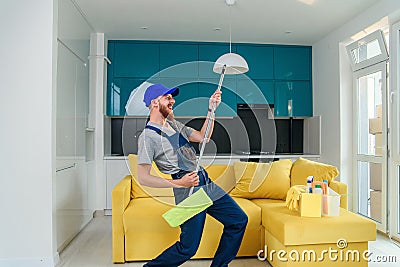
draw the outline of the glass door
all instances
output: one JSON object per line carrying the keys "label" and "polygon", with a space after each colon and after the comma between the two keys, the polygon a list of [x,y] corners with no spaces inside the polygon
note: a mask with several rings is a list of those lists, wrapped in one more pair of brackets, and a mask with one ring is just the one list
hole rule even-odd
{"label": "glass door", "polygon": [[360,214],[377,222],[379,230],[386,232],[387,228],[387,174],[388,170],[387,143],[388,128],[387,121],[387,64],[388,56],[386,44],[382,31],[378,30],[351,44],[346,47],[353,68],[354,94],[353,98],[354,116],[354,130],[353,143],[354,183],[353,187],[354,195],[354,208]]}
{"label": "glass door", "polygon": [[378,223],[378,228],[384,232],[386,229],[386,215],[387,159],[386,150],[387,136],[386,111],[386,100],[386,61],[368,68],[357,71],[354,75],[355,84],[355,105],[356,123],[355,152],[356,150],[355,159],[356,183],[353,187],[357,190],[355,196],[357,212],[374,220]]}

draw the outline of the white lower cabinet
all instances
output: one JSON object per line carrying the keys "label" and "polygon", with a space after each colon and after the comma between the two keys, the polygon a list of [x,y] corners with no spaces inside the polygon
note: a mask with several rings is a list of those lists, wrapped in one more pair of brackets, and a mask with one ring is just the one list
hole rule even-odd
{"label": "white lower cabinet", "polygon": [[123,157],[109,157],[104,160],[105,161],[106,183],[106,204],[105,215],[111,215],[112,203],[112,189],[117,185],[119,181],[123,179],[125,176],[130,174],[129,169],[129,165],[128,160]]}
{"label": "white lower cabinet", "polygon": [[57,248],[60,251],[76,236],[91,219],[93,216],[93,210],[90,209],[88,203],[88,184],[86,162],[78,162],[70,167],[56,172],[56,204],[55,202],[56,213]]}

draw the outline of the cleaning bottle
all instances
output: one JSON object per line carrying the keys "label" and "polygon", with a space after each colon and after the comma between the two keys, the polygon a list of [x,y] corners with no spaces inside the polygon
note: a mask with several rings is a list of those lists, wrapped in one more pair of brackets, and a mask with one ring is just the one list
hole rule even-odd
{"label": "cleaning bottle", "polygon": [[316,184],[314,188],[314,192],[312,193],[319,194],[323,194],[323,191],[320,184]]}
{"label": "cleaning bottle", "polygon": [[312,176],[308,176],[307,179],[307,187],[306,192],[309,193],[313,193],[312,190],[312,185],[314,177]]}
{"label": "cleaning bottle", "polygon": [[328,180],[324,179],[323,182],[324,183],[323,194],[326,194],[324,195],[328,194]]}

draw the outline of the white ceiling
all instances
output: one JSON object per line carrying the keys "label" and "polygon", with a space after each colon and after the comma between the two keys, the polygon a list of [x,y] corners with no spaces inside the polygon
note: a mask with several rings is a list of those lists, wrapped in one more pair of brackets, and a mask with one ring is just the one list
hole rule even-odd
{"label": "white ceiling", "polygon": [[[237,0],[235,5],[229,7],[225,4],[225,0],[72,0],[80,9],[95,31],[105,33],[109,39],[163,40],[209,41],[222,42],[229,42],[229,14],[231,9],[232,37],[232,42],[257,43],[295,44],[312,45],[337,28],[380,0]],[[218,27],[221,30],[213,30]]]}

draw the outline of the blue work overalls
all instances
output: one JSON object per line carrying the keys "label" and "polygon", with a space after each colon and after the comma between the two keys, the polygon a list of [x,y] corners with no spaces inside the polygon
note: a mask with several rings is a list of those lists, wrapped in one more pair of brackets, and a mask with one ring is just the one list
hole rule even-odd
{"label": "blue work overalls", "polygon": [[[224,228],[217,251],[212,262],[211,266],[216,267],[220,267],[227,266],[235,257],[239,249],[248,220],[247,216],[231,197],[227,194],[218,186],[210,180],[206,171],[202,168],[198,171],[199,181],[199,186],[194,187],[194,192],[202,187],[208,195],[213,201],[213,205],[208,208],[204,211],[196,215],[181,225],[181,229],[180,240],[167,249],[154,259],[143,266],[150,267],[156,266],[163,267],[175,267],[182,264],[194,256],[199,246],[207,213],[223,224]],[[184,136],[174,127],[176,133],[170,137],[159,129],[148,124],[146,128],[156,131],[159,134],[168,139],[172,146],[177,151],[179,167],[181,171],[171,175],[173,179],[179,179],[189,172],[190,168],[196,165],[196,157],[194,148]],[[175,203],[179,203],[188,196],[189,188],[174,188]]]}

